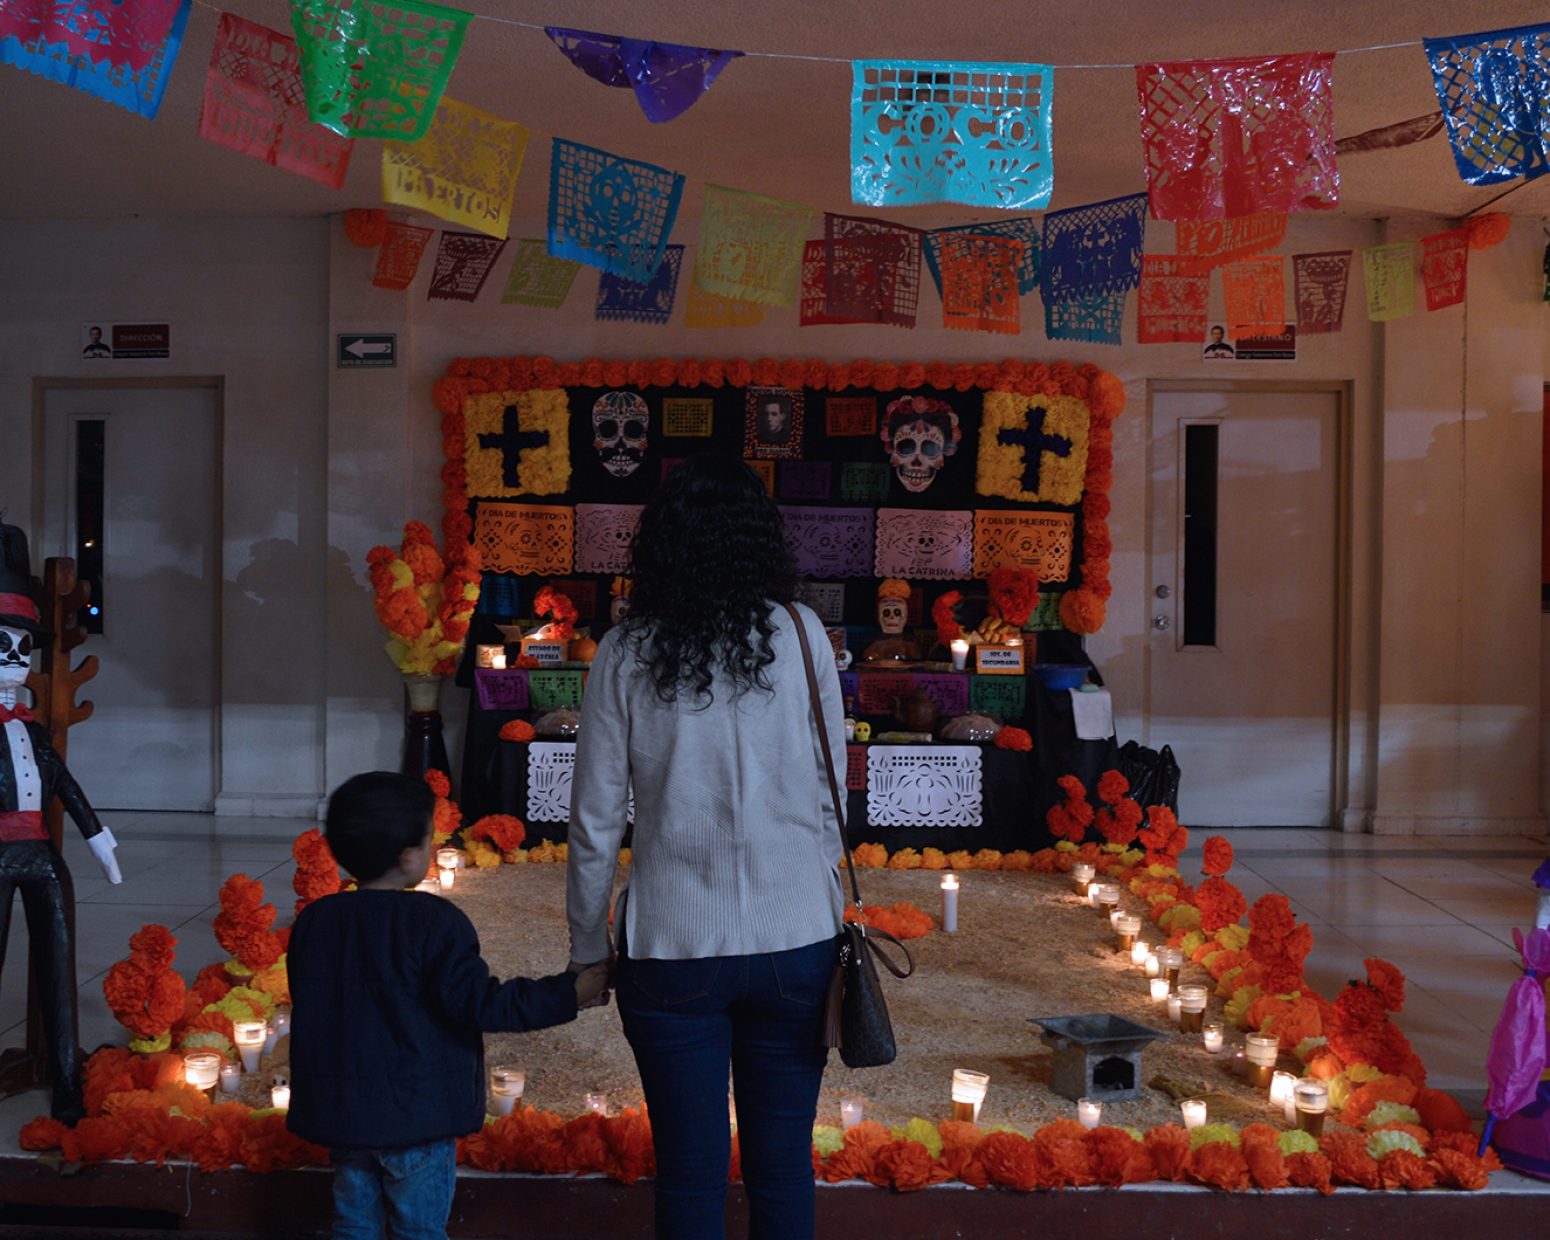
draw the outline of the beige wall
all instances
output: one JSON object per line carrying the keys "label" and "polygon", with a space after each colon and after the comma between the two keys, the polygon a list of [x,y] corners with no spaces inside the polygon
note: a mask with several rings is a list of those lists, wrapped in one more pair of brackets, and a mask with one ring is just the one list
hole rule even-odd
{"label": "beige wall", "polygon": [[[27,442],[31,376],[80,373],[75,335],[82,317],[165,313],[181,331],[169,372],[227,376],[226,809],[314,796],[360,768],[397,765],[401,696],[365,591],[363,553],[412,518],[439,519],[439,430],[429,388],[455,355],[546,353],[559,358],[661,356],[789,356],[960,361],[1019,357],[1096,362],[1123,377],[1130,405],[1116,427],[1113,593],[1107,628],[1088,644],[1114,692],[1120,736],[1145,736],[1147,380],[1220,377],[1189,345],[1107,347],[1048,343],[1034,320],[1019,340],[927,326],[938,305],[928,284],[918,331],[859,326],[798,329],[794,311],[775,311],[764,326],[713,332],[593,321],[596,274],[584,269],[563,310],[499,305],[504,260],[477,305],[426,301],[429,260],[407,294],[371,287],[372,254],[349,245],[337,220],[69,225],[12,223],[0,244],[0,412],[7,441]],[[1537,551],[1539,395],[1545,371],[1537,225],[1519,220],[1504,247],[1473,255],[1468,305],[1383,328],[1365,321],[1356,274],[1344,333],[1303,339],[1296,365],[1235,365],[1232,379],[1334,379],[1351,384],[1352,499],[1349,784],[1341,820],[1350,830],[1517,829],[1540,814],[1540,674]],[[1283,252],[1363,246],[1442,228],[1442,221],[1371,222],[1311,216],[1294,220]],[[340,371],[331,366],[334,334],[358,329],[399,333],[399,369]],[[16,514],[31,505],[30,452],[0,457],[0,495]],[[237,574],[263,556],[267,605],[251,618]],[[266,644],[279,620],[298,662],[278,676]],[[454,749],[465,695],[449,688],[444,702]],[[1151,224],[1150,249],[1171,249],[1171,226]],[[514,236],[542,236],[539,220],[514,222]],[[692,221],[680,225],[676,239],[693,243]],[[1026,298],[1024,316],[1040,318],[1038,299]]]}

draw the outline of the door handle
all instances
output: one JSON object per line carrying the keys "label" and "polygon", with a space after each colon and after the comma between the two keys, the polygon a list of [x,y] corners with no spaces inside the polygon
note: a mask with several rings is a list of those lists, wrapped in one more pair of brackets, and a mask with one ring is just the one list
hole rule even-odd
{"label": "door handle", "polygon": [[1168,630],[1171,626],[1171,621],[1169,617],[1165,615],[1157,615],[1153,617],[1152,625],[1153,629],[1160,632]]}

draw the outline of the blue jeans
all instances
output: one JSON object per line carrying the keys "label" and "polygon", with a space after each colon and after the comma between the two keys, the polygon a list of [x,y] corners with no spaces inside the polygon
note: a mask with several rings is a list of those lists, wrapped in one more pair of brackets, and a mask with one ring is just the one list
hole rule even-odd
{"label": "blue jeans", "polygon": [[752,1240],[809,1240],[814,1234],[814,1182],[810,1142],[827,1049],[820,1045],[824,1000],[837,956],[833,938],[776,953],[683,960],[620,959],[616,979],[616,995],[625,1034],[633,1049],[650,1114],[656,1154],[655,1215],[658,1240],[721,1240],[730,1154],[727,1087],[729,1064],[735,1092],[742,1174],[749,1207]]}
{"label": "blue jeans", "polygon": [[445,1240],[455,1189],[456,1142],[450,1139],[399,1149],[332,1149],[334,1214],[333,1238],[342,1240]]}

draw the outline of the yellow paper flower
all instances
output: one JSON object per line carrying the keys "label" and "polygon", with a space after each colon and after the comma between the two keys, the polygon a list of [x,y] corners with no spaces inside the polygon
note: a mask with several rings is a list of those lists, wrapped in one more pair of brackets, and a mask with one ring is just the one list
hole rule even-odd
{"label": "yellow paper flower", "polygon": [[816,1125],[813,1130],[812,1142],[822,1158],[826,1158],[842,1149],[844,1145],[842,1128],[828,1125]]}
{"label": "yellow paper flower", "polygon": [[1258,986],[1247,986],[1235,990],[1224,1008],[1224,1018],[1237,1027],[1247,1028],[1247,1011],[1263,993]]}
{"label": "yellow paper flower", "polygon": [[469,860],[478,868],[491,868],[499,866],[503,860],[499,851],[481,841],[465,839],[464,846]]}
{"label": "yellow paper flower", "polygon": [[171,1033],[170,1029],[155,1037],[147,1039],[143,1038],[132,1039],[129,1044],[129,1049],[140,1054],[150,1054],[168,1050],[171,1045]]}
{"label": "yellow paper flower", "polygon": [[[978,455],[976,488],[980,494],[1029,503],[1052,503],[1071,507],[1081,502],[1086,471],[1090,414],[1086,403],[1074,397],[1021,396],[1015,393],[994,391],[985,393]],[[1002,431],[1017,437],[1028,433],[1031,423],[1044,435],[1070,441],[1070,450],[1064,457],[1048,449],[1032,448],[1040,453],[1037,491],[1024,489],[1027,448],[1020,442],[1002,442]]]}
{"label": "yellow paper flower", "polygon": [[913,1117],[905,1128],[893,1127],[890,1134],[897,1140],[913,1140],[926,1147],[933,1159],[940,1158],[943,1145],[942,1137],[935,1124],[921,1117]]}
{"label": "yellow paper flower", "polygon": [[[568,433],[570,411],[564,389],[535,389],[523,392],[498,392],[469,397],[464,406],[466,431],[465,458],[468,496],[487,498],[502,498],[523,495],[557,495],[568,489],[571,473]],[[519,449],[498,443],[512,427],[507,426],[506,409],[515,408],[517,433],[542,437],[541,441]],[[509,454],[517,451],[517,486],[507,486],[505,467]]]}

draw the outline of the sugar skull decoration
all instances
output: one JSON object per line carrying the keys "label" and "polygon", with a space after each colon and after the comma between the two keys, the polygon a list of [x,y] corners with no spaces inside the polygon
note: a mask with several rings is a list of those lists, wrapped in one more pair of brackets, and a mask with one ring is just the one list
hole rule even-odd
{"label": "sugar skull decoration", "polygon": [[883,581],[877,590],[877,616],[880,630],[887,636],[897,636],[903,633],[908,618],[908,603],[911,591],[908,581],[892,578]]}
{"label": "sugar skull decoration", "polygon": [[946,402],[927,396],[914,395],[902,397],[888,404],[880,435],[892,466],[904,488],[915,493],[924,492],[933,482],[949,457],[956,452],[962,435],[957,414]]}
{"label": "sugar skull decoration", "polygon": [[615,576],[610,588],[611,599],[609,611],[611,624],[619,625],[630,612],[630,598],[633,582],[631,578],[623,576]]}
{"label": "sugar skull decoration", "polygon": [[625,391],[610,391],[599,397],[592,410],[594,442],[604,468],[616,477],[626,477],[635,472],[643,462],[648,441],[649,411],[644,399],[636,393]]}

